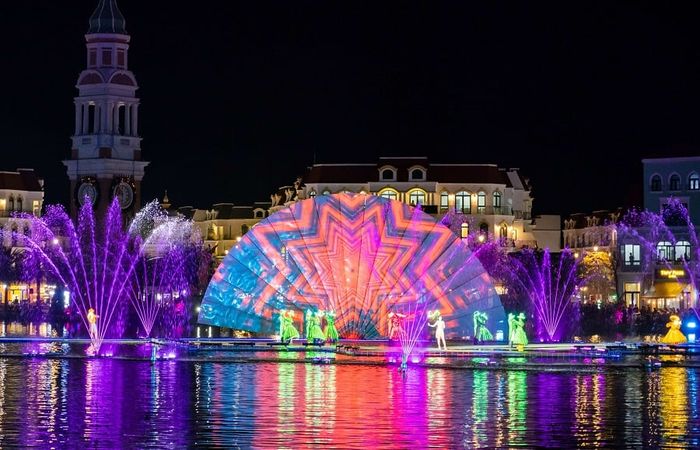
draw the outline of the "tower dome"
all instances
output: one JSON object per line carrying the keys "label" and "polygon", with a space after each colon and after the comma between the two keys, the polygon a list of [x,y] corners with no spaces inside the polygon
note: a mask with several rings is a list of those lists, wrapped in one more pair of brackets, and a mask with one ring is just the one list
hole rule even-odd
{"label": "tower dome", "polygon": [[98,6],[90,17],[88,34],[108,33],[111,34],[127,34],[125,27],[125,19],[118,7],[116,0],[99,0]]}

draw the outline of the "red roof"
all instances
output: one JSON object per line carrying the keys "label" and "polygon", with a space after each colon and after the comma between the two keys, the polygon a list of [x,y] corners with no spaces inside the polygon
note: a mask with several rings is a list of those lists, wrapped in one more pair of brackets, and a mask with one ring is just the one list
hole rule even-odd
{"label": "red roof", "polygon": [[39,179],[33,169],[18,169],[17,172],[0,171],[0,189],[26,191],[41,191],[43,190],[40,177]]}
{"label": "red roof", "polygon": [[446,164],[430,163],[426,157],[409,157],[403,158],[388,157],[380,158],[376,164],[316,164],[308,168],[304,179],[304,183],[363,183],[380,181],[379,169],[387,165],[397,169],[397,182],[410,182],[408,170],[415,166],[421,166],[427,170],[426,180],[441,183],[477,183],[502,184],[508,187],[512,186],[505,170],[499,168],[493,164]]}

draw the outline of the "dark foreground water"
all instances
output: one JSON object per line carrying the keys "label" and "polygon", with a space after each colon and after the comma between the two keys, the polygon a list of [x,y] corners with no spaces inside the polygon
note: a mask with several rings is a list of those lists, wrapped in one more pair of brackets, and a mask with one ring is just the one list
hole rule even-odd
{"label": "dark foreground water", "polygon": [[404,378],[395,368],[351,365],[317,365],[290,363],[229,363],[170,361],[149,362],[108,359],[58,359],[4,358],[0,360],[0,446],[91,448],[184,448],[193,446],[239,448],[262,447],[291,448],[317,447],[364,448],[426,448],[543,446],[568,448],[593,446],[632,447],[676,446],[697,448],[700,444],[700,400],[698,396],[698,369],[666,368],[651,373],[636,369],[595,373],[543,373],[516,371],[479,371],[412,368]]}

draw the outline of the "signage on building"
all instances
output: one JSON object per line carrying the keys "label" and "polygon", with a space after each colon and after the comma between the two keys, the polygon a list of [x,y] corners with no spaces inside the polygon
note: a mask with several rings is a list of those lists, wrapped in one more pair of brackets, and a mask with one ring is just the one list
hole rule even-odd
{"label": "signage on building", "polygon": [[685,277],[685,271],[681,269],[660,269],[658,274],[660,278],[676,279]]}

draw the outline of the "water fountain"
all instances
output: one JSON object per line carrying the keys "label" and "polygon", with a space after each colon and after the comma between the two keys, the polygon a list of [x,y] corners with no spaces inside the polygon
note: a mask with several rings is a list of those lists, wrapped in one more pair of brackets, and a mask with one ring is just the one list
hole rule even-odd
{"label": "water fountain", "polygon": [[531,300],[539,326],[543,328],[549,341],[555,341],[562,338],[561,322],[571,305],[571,300],[582,280],[577,276],[578,262],[570,250],[566,249],[553,262],[548,248],[541,252],[525,249],[519,255],[512,258],[513,280]]}
{"label": "water fountain", "polygon": [[[121,308],[131,302],[136,311],[146,335],[150,335],[159,310],[167,300],[186,296],[191,290],[189,283],[199,261],[196,257],[202,246],[190,222],[159,216],[134,222],[138,224],[150,223],[156,226],[132,226],[128,232],[124,230],[119,202],[114,200],[101,220],[97,220],[90,202],[86,202],[79,212],[77,224],[72,221],[62,206],[48,206],[45,215],[40,218],[25,216],[31,223],[31,234],[17,235],[30,256],[36,259],[35,268],[40,265],[64,285],[72,305],[89,335],[91,342],[90,353],[98,354],[105,338],[109,336],[120,336],[124,330],[116,330],[116,318]],[[122,320],[117,324],[123,329],[126,325]],[[152,211],[156,209],[152,204],[147,210]]]}

